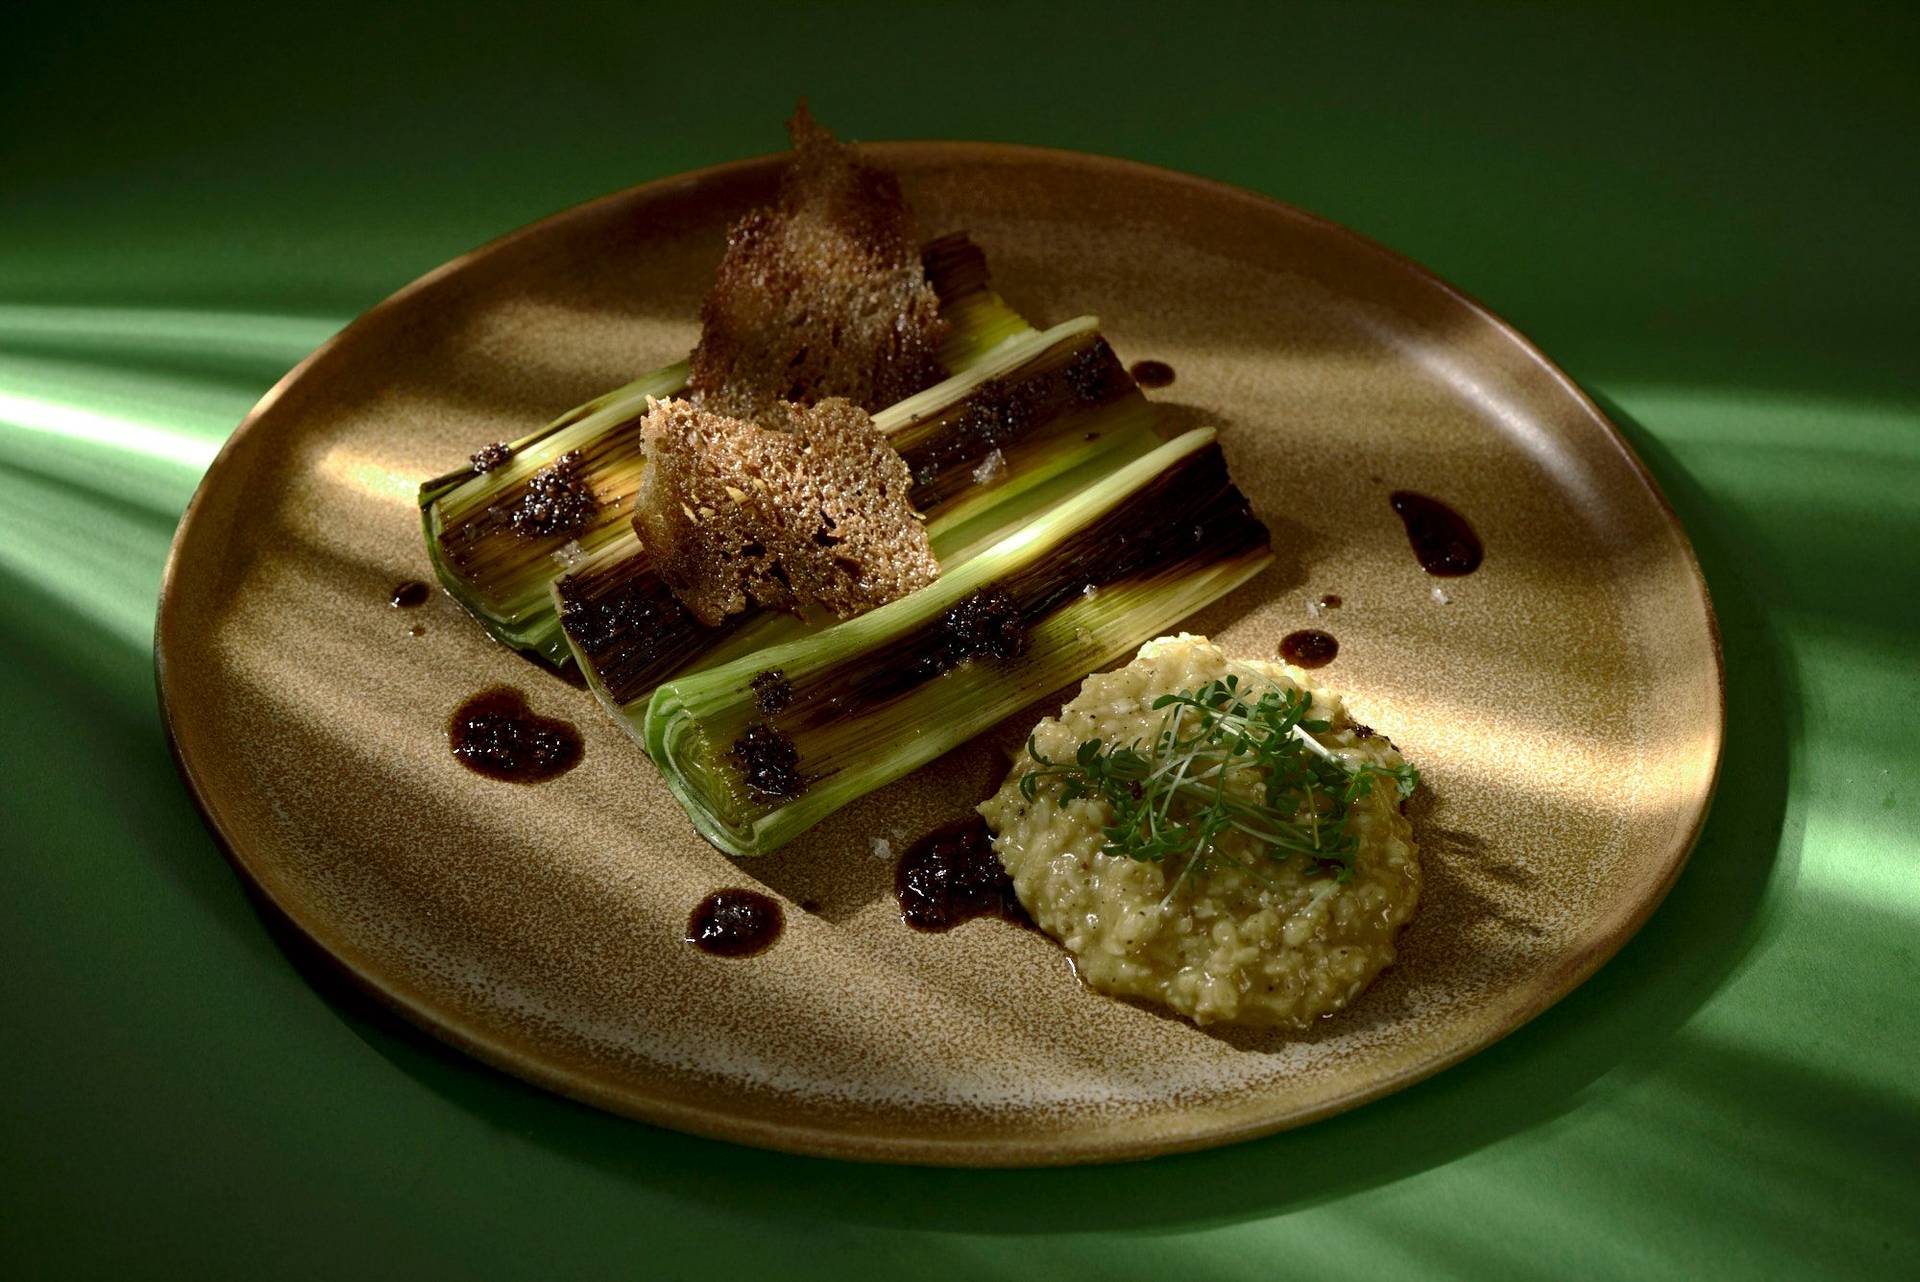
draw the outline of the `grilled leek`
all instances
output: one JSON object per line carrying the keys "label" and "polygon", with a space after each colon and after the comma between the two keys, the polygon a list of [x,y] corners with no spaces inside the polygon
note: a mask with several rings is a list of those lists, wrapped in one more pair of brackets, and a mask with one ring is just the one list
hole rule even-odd
{"label": "grilled leek", "polygon": [[[874,421],[903,456],[915,481],[912,502],[929,519],[928,536],[943,567],[952,567],[1047,507],[1158,445],[1152,411],[1088,317],[1006,342],[974,368],[876,415]],[[589,684],[609,711],[637,736],[646,698],[660,681],[692,667],[706,666],[807,630],[801,621],[766,612],[733,616],[718,628],[703,627],[660,581],[641,542],[629,532],[584,559],[553,585],[568,643]]]}
{"label": "grilled leek", "polygon": [[1259,572],[1271,559],[1268,533],[1232,482],[1210,428],[1181,436],[1098,481],[908,597],[802,638],[665,683],[652,696],[644,722],[647,748],[697,829],[724,852],[741,857],[768,853],[857,797],[904,775],[1055,689],[1126,653]]}

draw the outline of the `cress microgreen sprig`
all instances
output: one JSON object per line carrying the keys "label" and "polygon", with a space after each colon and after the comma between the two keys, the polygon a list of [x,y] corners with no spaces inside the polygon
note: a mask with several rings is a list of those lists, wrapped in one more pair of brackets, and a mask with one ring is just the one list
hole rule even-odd
{"label": "cress microgreen sprig", "polygon": [[1263,683],[1242,683],[1235,673],[1194,688],[1158,697],[1151,706],[1164,714],[1154,740],[1111,747],[1098,737],[1081,743],[1071,763],[1049,760],[1031,737],[1026,748],[1035,765],[1020,780],[1021,794],[1032,802],[1044,780],[1059,779],[1062,803],[1088,797],[1106,803],[1113,820],[1103,828],[1105,854],[1153,862],[1184,856],[1187,862],[1167,891],[1168,900],[1183,881],[1217,862],[1227,862],[1265,881],[1261,869],[1222,852],[1217,839],[1232,830],[1253,838],[1277,862],[1299,855],[1343,882],[1351,878],[1357,843],[1348,819],[1354,803],[1370,794],[1375,777],[1391,780],[1404,798],[1416,789],[1419,774],[1413,766],[1349,765],[1315,738],[1330,729],[1329,721],[1310,719],[1312,693]]}

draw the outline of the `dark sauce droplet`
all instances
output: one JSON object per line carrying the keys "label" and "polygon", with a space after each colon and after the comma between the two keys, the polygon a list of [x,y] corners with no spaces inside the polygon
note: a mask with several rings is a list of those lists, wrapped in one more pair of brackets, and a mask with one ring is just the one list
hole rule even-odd
{"label": "dark sauce droplet", "polygon": [[1342,597],[1336,594],[1326,594],[1319,598],[1318,605],[1324,609],[1339,608],[1343,603]]}
{"label": "dark sauce droplet", "polygon": [[1426,572],[1438,577],[1457,577],[1471,573],[1481,565],[1484,552],[1481,542],[1465,518],[1447,504],[1425,495],[1403,490],[1394,492],[1388,497],[1393,510],[1402,520],[1416,557]]}
{"label": "dark sauce droplet", "polygon": [[695,907],[688,921],[685,938],[686,942],[711,955],[734,958],[750,956],[764,951],[778,939],[784,924],[783,913],[777,901],[758,892],[741,888],[728,888],[711,893]]}
{"label": "dark sauce droplet", "polygon": [[1147,359],[1135,362],[1129,369],[1129,373],[1142,388],[1161,388],[1171,385],[1175,380],[1175,372],[1169,364],[1158,360]]}
{"label": "dark sauce droplet", "polygon": [[1031,922],[1015,895],[1012,882],[992,849],[991,834],[983,818],[975,816],[943,826],[915,842],[899,859],[894,888],[903,921],[912,928],[930,932],[944,931],[976,917],[993,915],[1024,925]]}
{"label": "dark sauce droplet", "polygon": [[426,583],[414,580],[400,582],[391,591],[389,605],[394,608],[413,608],[422,605],[428,598],[430,589]]}
{"label": "dark sauce droplet", "polygon": [[447,731],[453,756],[469,769],[488,778],[531,784],[551,779],[573,768],[583,756],[584,743],[577,729],[565,722],[532,714],[520,691],[500,686],[473,696],[454,712]]}
{"label": "dark sauce droplet", "polygon": [[1302,668],[1318,668],[1326,665],[1336,657],[1338,650],[1337,638],[1326,632],[1318,629],[1303,629],[1287,634],[1280,643],[1279,653],[1288,662]]}
{"label": "dark sauce droplet", "polygon": [[420,625],[416,624],[409,627],[408,634],[413,637],[420,637],[425,635],[426,629]]}

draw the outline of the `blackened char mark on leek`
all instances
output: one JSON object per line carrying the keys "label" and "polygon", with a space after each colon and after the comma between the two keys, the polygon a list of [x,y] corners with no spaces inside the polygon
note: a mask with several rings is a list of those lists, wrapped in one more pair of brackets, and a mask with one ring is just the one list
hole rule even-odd
{"label": "blackened char mark on leek", "polygon": [[915,484],[909,499],[922,512],[936,508],[974,485],[973,468],[992,451],[1046,438],[1069,427],[1071,414],[1096,409],[1139,392],[1105,340],[1092,334],[1050,350],[1010,377],[987,379],[965,399],[911,429],[896,434],[891,440],[906,462]]}
{"label": "blackened char mark on leek", "polygon": [[[1268,548],[1270,536],[1228,474],[1225,458],[1217,445],[1208,445],[1167,471],[1031,565],[994,583],[987,593],[1011,603],[1023,633],[1030,633],[1052,614],[1093,592],[1170,580],[1219,561]],[[804,741],[808,730],[842,718],[863,716],[879,706],[906,696],[952,668],[953,639],[946,615],[928,625],[894,639],[863,657],[856,672],[833,667],[795,681],[794,705],[774,721],[791,736]],[[970,660],[981,663],[1017,662],[978,652]],[[1001,628],[1010,625],[1001,606]]]}
{"label": "blackened char mark on leek", "polygon": [[703,651],[731,634],[748,616],[733,616],[717,628],[707,628],[692,616],[658,576],[649,572],[633,573],[632,560],[615,563],[607,574],[582,573],[567,576],[558,583],[562,626],[581,649],[610,695],[621,703],[636,697],[694,660]]}
{"label": "blackened char mark on leek", "polygon": [[922,270],[929,284],[942,300],[953,300],[988,289],[990,274],[984,252],[963,231],[938,238],[923,246],[921,253]]}

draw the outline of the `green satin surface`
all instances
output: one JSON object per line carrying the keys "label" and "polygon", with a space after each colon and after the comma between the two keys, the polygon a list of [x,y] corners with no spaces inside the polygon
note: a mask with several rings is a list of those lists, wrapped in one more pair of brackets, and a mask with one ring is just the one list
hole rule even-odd
{"label": "green satin surface", "polygon": [[[1290,4],[1203,13],[1169,5],[677,9],[610,4],[541,11],[486,5],[47,7],[0,5],[0,563],[5,804],[0,885],[0,1273],[10,1277],[1013,1277],[1910,1277],[1920,1273],[1920,842],[1911,721],[1920,699],[1920,274],[1916,23],[1896,10]],[[1114,1168],[993,1173],[883,1169],[758,1153],[600,1116],[480,1067],[380,1015],[275,936],[220,857],[176,777],[154,709],[150,643],[155,592],[172,530],[206,463],[256,398],[329,333],[418,274],[505,230],[610,189],[780,145],[778,124],[799,92],[848,136],[1005,139],[1120,154],[1228,180],[1332,216],[1420,260],[1513,320],[1612,411],[1681,514],[1706,570],[1725,636],[1730,733],[1716,808],[1685,876],[1646,928],[1593,981],[1489,1052],[1399,1095],[1301,1131],[1226,1149]]]}

